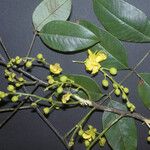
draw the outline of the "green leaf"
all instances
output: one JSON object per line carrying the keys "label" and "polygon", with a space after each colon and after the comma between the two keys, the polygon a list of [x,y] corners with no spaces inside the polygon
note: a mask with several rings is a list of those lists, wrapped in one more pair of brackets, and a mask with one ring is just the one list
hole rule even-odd
{"label": "green leaf", "polygon": [[122,0],[93,0],[93,5],[95,13],[97,17],[107,30],[115,36],[122,40],[134,42],[150,42],[150,23],[146,15],[140,10],[126,2]]}
{"label": "green leaf", "polygon": [[33,18],[33,23],[36,30],[39,31],[43,28],[44,25],[51,21],[56,20],[67,20],[70,15],[71,11],[71,0],[43,0],[37,7],[33,13],[32,20]]}
{"label": "green leaf", "polygon": [[99,42],[99,40],[96,35],[84,27],[80,25],[73,23],[65,21],[53,21],[45,25],[39,33],[40,36],[45,44],[54,49],[58,51],[65,52],[76,52],[83,49],[90,47]]}
{"label": "green leaf", "polygon": [[[91,78],[87,76],[81,75],[75,75],[69,74],[71,75],[67,75],[69,79],[73,80],[75,83],[76,84],[77,84],[84,88],[86,91],[90,97],[89,101],[90,100],[94,101],[101,100],[99,99],[103,96],[102,95],[100,88],[96,82]],[[79,95],[84,98],[88,98],[86,93],[85,92],[85,91],[81,90],[80,89]]]}
{"label": "green leaf", "polygon": [[106,31],[100,28],[99,28],[87,21],[80,20],[80,24],[85,27],[91,31],[99,38],[100,41],[101,42],[90,49],[95,50],[101,50],[108,54],[108,59],[105,60],[107,61],[102,62],[102,65],[107,68],[114,67],[116,67],[118,69],[126,69],[128,66],[127,59],[127,55],[125,49],[120,41],[115,37]]}
{"label": "green leaf", "polygon": [[150,109],[150,73],[141,73],[139,74],[141,78],[141,80],[138,84],[138,92],[141,99],[145,106],[146,107],[149,109]]}
{"label": "green leaf", "polygon": [[[114,150],[136,150],[137,148],[137,128],[136,128],[134,119],[126,117],[125,117],[121,119],[116,123],[107,131],[105,135],[109,144],[112,148]],[[109,126],[113,121],[119,117],[119,115],[109,112],[104,112],[102,120],[103,124],[103,128],[105,128]],[[108,105],[108,107],[114,108],[126,111],[126,107],[123,105],[115,101],[111,101]]]}

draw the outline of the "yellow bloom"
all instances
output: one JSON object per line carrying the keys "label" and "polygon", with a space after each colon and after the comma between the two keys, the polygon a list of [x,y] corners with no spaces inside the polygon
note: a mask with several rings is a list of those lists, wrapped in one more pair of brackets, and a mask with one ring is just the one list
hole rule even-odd
{"label": "yellow bloom", "polygon": [[98,52],[92,53],[92,51],[90,50],[88,50],[88,57],[85,61],[84,64],[85,62],[86,69],[87,71],[91,71],[92,73],[90,74],[94,74],[98,72],[101,67],[100,62],[101,62],[107,59],[107,55],[106,54],[102,52]]}
{"label": "yellow bloom", "polygon": [[60,74],[62,71],[62,67],[61,69],[60,64],[56,63],[55,64],[51,64],[50,67],[50,72],[52,72],[54,74]]}
{"label": "yellow bloom", "polygon": [[84,130],[83,136],[82,134],[83,139],[88,140],[90,142],[95,139],[97,129],[96,131],[96,128],[92,127],[94,126],[89,125],[88,127],[89,129],[85,131]]}
{"label": "yellow bloom", "polygon": [[89,71],[93,72],[90,74],[94,74],[98,72],[101,66],[98,62],[94,61],[91,61],[88,57],[85,61],[86,70]]}
{"label": "yellow bloom", "polygon": [[67,102],[67,100],[68,102],[72,94],[71,93],[67,93],[61,97],[63,98],[61,99],[63,104],[66,104]]}

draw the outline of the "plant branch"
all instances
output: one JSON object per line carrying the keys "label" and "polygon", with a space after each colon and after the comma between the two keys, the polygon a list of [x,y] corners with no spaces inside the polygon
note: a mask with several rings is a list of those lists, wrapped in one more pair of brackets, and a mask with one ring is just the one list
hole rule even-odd
{"label": "plant branch", "polygon": [[146,123],[145,120],[150,120],[150,119],[146,118],[140,114],[138,113],[131,113],[127,111],[123,111],[118,109],[108,107],[97,103],[93,101],[87,100],[86,100],[82,98],[77,95],[73,95],[76,100],[81,101],[82,99],[82,103],[83,102],[90,107],[92,107],[96,109],[97,110],[110,112],[120,115],[128,117],[130,117],[134,118],[138,120]]}
{"label": "plant branch", "polygon": [[[13,111],[16,109],[14,108],[2,108],[4,109],[0,109],[0,113],[8,112]],[[18,109],[20,110],[32,109],[34,108],[30,105],[26,106],[23,106]]]}
{"label": "plant branch", "polygon": [[8,53],[6,48],[3,42],[1,36],[0,38],[0,42],[2,46],[7,58],[8,58],[9,61],[11,58]]}

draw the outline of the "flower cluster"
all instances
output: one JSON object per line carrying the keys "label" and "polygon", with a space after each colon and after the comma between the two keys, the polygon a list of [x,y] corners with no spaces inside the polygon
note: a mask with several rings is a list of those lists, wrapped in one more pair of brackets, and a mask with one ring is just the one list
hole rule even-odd
{"label": "flower cluster", "polygon": [[79,137],[80,135],[84,141],[85,146],[88,147],[93,140],[95,139],[96,135],[97,129],[90,125],[88,125],[88,130],[85,130],[85,131],[81,128],[78,133]]}

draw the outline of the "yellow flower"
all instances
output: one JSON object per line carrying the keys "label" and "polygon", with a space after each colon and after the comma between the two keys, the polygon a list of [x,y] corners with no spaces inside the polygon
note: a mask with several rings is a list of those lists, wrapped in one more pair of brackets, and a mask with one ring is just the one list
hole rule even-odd
{"label": "yellow flower", "polygon": [[94,60],[90,60],[88,57],[85,61],[86,70],[89,71],[93,72],[90,74],[94,74],[98,72],[101,66],[99,63]]}
{"label": "yellow flower", "polygon": [[91,71],[92,73],[90,74],[94,74],[98,72],[101,67],[100,62],[101,62],[107,59],[107,55],[103,52],[98,51],[100,52],[91,53],[93,52],[90,50],[88,50],[88,57],[85,61],[84,64],[85,62],[86,69],[87,71]]}
{"label": "yellow flower", "polygon": [[96,128],[92,127],[94,126],[89,125],[88,127],[89,129],[83,132],[85,133],[82,134],[82,138],[89,141],[90,142],[95,139],[97,129],[96,131]]}
{"label": "yellow flower", "polygon": [[62,71],[62,67],[61,69],[60,64],[56,63],[55,64],[51,64],[50,67],[50,71],[54,74],[60,74]]}
{"label": "yellow flower", "polygon": [[63,104],[66,104],[67,102],[67,100],[68,102],[72,94],[70,93],[65,93],[67,94],[63,95],[61,100]]}

